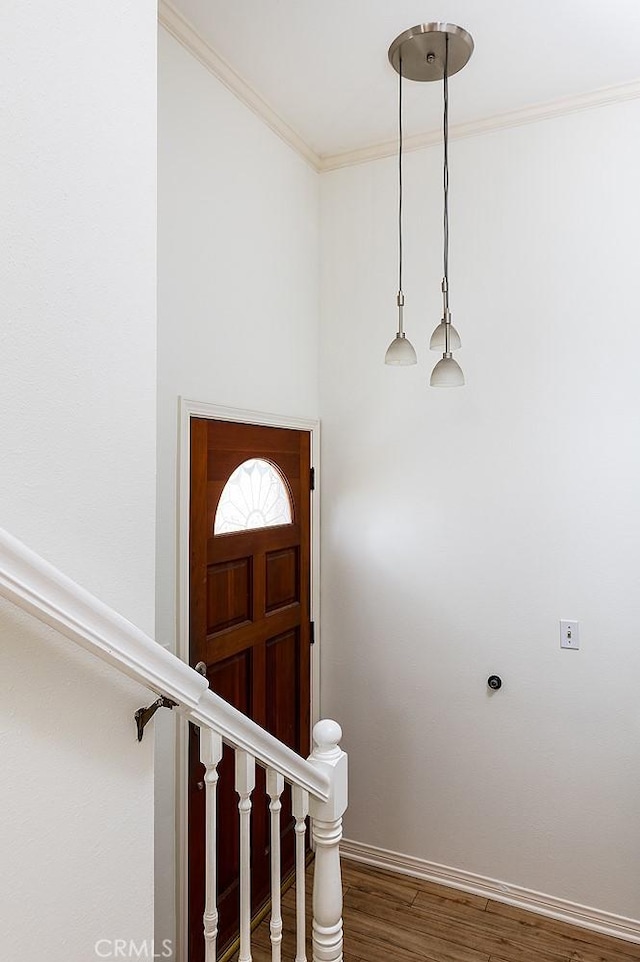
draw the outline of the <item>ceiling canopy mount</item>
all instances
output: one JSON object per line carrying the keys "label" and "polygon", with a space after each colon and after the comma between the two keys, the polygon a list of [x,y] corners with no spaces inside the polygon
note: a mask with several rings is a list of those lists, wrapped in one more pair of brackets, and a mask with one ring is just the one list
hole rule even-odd
{"label": "ceiling canopy mount", "polygon": [[392,43],[388,52],[389,62],[399,74],[402,60],[402,76],[406,79],[422,82],[433,82],[443,80],[447,55],[448,59],[447,75],[451,76],[461,70],[466,64],[473,53],[474,45],[471,35],[462,27],[448,23],[434,22],[414,26],[400,34]]}

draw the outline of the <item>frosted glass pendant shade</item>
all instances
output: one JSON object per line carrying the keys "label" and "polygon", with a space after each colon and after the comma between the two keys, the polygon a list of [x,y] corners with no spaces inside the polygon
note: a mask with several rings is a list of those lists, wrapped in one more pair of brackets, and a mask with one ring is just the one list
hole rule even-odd
{"label": "frosted glass pendant shade", "polygon": [[[434,329],[430,342],[430,350],[445,354],[446,348],[445,330],[447,325],[444,320]],[[461,346],[461,340],[457,331],[453,325],[449,323],[449,351],[458,350]]]}
{"label": "frosted glass pendant shade", "polygon": [[453,387],[464,386],[465,382],[462,370],[457,362],[451,357],[445,356],[437,363],[432,372],[430,382],[430,386],[435,387]]}
{"label": "frosted glass pendant shade", "polygon": [[416,353],[411,343],[406,337],[404,333],[398,333],[388,347],[385,357],[385,364],[389,365],[404,366],[413,365],[417,363],[417,358]]}

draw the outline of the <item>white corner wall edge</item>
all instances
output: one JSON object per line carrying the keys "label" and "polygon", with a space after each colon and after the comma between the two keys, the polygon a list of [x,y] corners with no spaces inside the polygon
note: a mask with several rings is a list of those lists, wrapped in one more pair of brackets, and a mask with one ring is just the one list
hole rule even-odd
{"label": "white corner wall edge", "polygon": [[320,171],[320,158],[297,133],[248,82],[243,79],[201,36],[191,23],[166,0],[158,0],[158,19],[160,24],[207,69],[251,110],[289,146],[295,150],[314,170]]}
{"label": "white corner wall edge", "polygon": [[342,857],[395,873],[418,878],[451,887],[510,905],[603,934],[635,943],[640,943],[640,921],[627,918],[532,890],[429,861],[371,846],[354,840],[342,839],[340,851]]}
{"label": "white corner wall edge", "polygon": [[[158,0],[158,20],[161,25],[206,68],[316,171],[322,173],[396,155],[398,142],[393,140],[331,155],[319,155],[277,112],[273,107],[218,54],[187,19],[167,0]],[[449,133],[450,139],[461,139],[507,128],[541,121],[584,110],[640,98],[640,79],[522,108],[451,127]],[[420,150],[440,142],[443,134],[438,130],[405,138],[404,147],[406,151]]]}

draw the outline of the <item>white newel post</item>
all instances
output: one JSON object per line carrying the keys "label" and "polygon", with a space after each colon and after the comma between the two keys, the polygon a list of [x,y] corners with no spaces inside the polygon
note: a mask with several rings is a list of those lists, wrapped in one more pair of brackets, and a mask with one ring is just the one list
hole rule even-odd
{"label": "white newel post", "polygon": [[312,821],[312,836],[315,848],[315,864],[313,898],[313,962],[343,962],[342,885],[339,846],[342,835],[342,817],[347,807],[348,782],[347,767],[347,755],[338,747],[342,734],[340,726],[332,720],[322,720],[316,724],[313,731],[314,749],[309,759],[312,764],[325,772],[331,780],[331,789],[329,798],[325,803],[310,797],[310,813]]}
{"label": "white newel post", "polygon": [[217,768],[222,756],[222,740],[219,734],[208,728],[200,729],[200,757],[205,769],[206,813],[205,844],[205,908],[203,917],[205,945],[205,962],[216,962],[216,950],[218,927],[218,915],[216,899],[216,872],[217,868],[216,835],[216,797],[218,777]]}

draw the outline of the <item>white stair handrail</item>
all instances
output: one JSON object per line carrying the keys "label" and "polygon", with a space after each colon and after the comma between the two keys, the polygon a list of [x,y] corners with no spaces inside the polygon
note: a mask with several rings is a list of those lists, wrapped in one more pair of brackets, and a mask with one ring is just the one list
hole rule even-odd
{"label": "white stair handrail", "polygon": [[5,530],[0,528],[0,594],[134,680],[186,707],[195,708],[208,682],[125,618],[64,574]]}
{"label": "white stair handrail", "polygon": [[0,594],[18,606],[134,680],[175,702],[180,710],[198,725],[211,728],[236,749],[249,752],[265,767],[277,769],[288,781],[299,785],[321,801],[327,801],[330,791],[330,778],[322,771],[317,769],[209,689],[206,679],[118,613],[57,569],[5,530],[0,528]]}
{"label": "white stair handrail", "polygon": [[208,689],[203,694],[197,707],[188,713],[189,719],[199,726],[209,727],[220,733],[225,743],[232,745],[235,749],[251,753],[264,768],[273,768],[282,774],[289,783],[298,785],[320,800],[326,801],[330,794],[330,779],[325,773],[311,764],[216,694]]}

